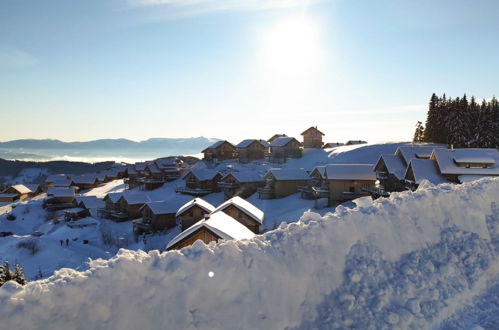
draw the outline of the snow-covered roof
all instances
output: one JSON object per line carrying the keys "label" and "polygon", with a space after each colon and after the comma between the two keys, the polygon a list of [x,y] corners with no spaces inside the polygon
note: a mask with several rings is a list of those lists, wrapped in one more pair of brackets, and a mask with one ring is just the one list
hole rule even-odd
{"label": "snow-covered roof", "polygon": [[469,182],[477,180],[488,177],[490,177],[490,175],[459,175],[458,178],[459,182],[462,183]]}
{"label": "snow-covered roof", "polygon": [[400,156],[390,154],[390,155],[384,154],[386,155],[381,155],[379,160],[375,167],[376,169],[382,160],[383,161],[387,169],[388,173],[393,174],[397,179],[402,180],[404,179],[406,168]]}
{"label": "snow-covered roof", "polygon": [[157,159],[154,161],[159,168],[176,167],[178,167],[180,162],[182,161],[175,157],[171,158],[163,158]]}
{"label": "snow-covered roof", "polygon": [[155,215],[170,214],[175,214],[179,208],[178,204],[170,202],[171,201],[156,201],[152,202],[148,202],[144,204],[141,208],[142,211],[145,207],[149,207],[151,210]]}
{"label": "snow-covered roof", "polygon": [[191,209],[192,207],[197,206],[204,210],[206,213],[210,213],[214,211],[215,207],[211,204],[201,198],[195,198],[185,204],[179,208],[176,214],[177,217],[181,215]]}
{"label": "snow-covered roof", "polygon": [[346,145],[352,145],[363,144],[367,144],[367,141],[361,140],[350,140],[346,142]]}
{"label": "snow-covered roof", "polygon": [[300,180],[309,180],[310,178],[309,174],[303,169],[282,169],[278,168],[276,169],[271,169],[267,172],[266,177],[270,174],[277,180],[279,181]]}
{"label": "snow-covered roof", "polygon": [[56,197],[73,197],[75,196],[75,192],[74,191],[72,188],[54,187],[49,187],[47,191],[47,195],[49,196]]}
{"label": "snow-covered roof", "polygon": [[76,200],[78,204],[83,203],[84,206],[89,209],[93,209],[102,208],[105,206],[105,202],[101,199],[94,196],[78,196],[77,195]]}
{"label": "snow-covered roof", "polygon": [[59,179],[52,181],[54,186],[57,187],[68,187],[72,185],[74,183],[72,179],[60,178]]}
{"label": "snow-covered roof", "polygon": [[152,173],[162,173],[162,172],[155,162],[148,162],[146,166],[147,169]]}
{"label": "snow-covered roof", "polygon": [[252,143],[256,142],[260,143],[263,147],[268,147],[269,145],[269,143],[267,141],[254,139],[247,139],[242,141],[234,147],[239,148],[245,148],[249,147]]}
{"label": "snow-covered roof", "polygon": [[22,184],[15,184],[17,185],[13,185],[9,188],[11,188],[15,190],[20,194],[28,194],[32,192],[29,188]]}
{"label": "snow-covered roof", "polygon": [[236,220],[223,212],[217,212],[209,215],[209,218],[201,220],[178,235],[168,243],[167,248],[168,249],[188,237],[199,229],[204,227],[211,231],[222,239],[226,240],[235,239],[239,240],[244,239],[250,239],[256,235],[246,227]]}
{"label": "snow-covered roof", "polygon": [[258,172],[252,171],[241,171],[239,172],[235,172],[229,173],[222,178],[221,181],[222,181],[229,176],[233,176],[237,181],[241,183],[262,182],[264,181],[264,178]]}
{"label": "snow-covered roof", "polygon": [[[455,149],[453,150],[441,148],[435,148],[432,154],[431,158],[437,162],[441,174],[448,175],[462,175],[466,174],[471,175],[499,175],[499,152],[495,149]],[[458,163],[464,164],[465,163],[475,163],[487,165],[487,168],[477,167],[460,167]],[[456,159],[460,161],[456,163]]]}
{"label": "snow-covered roof", "polygon": [[0,197],[7,198],[14,198],[18,196],[17,194],[16,194],[0,193]]}
{"label": "snow-covered roof", "polygon": [[203,181],[210,180],[214,179],[219,172],[215,170],[203,168],[204,169],[193,169],[188,173],[192,173],[199,181]]}
{"label": "snow-covered roof", "polygon": [[40,185],[38,184],[24,184],[24,186],[28,188],[31,192],[35,192],[39,190]]}
{"label": "snow-covered roof", "polygon": [[129,165],[127,168],[127,173],[130,174],[136,174],[138,173],[135,167],[135,165]]}
{"label": "snow-covered roof", "polygon": [[218,141],[214,143],[208,147],[203,150],[202,152],[204,152],[209,149],[216,149],[223,145],[225,143],[227,143],[232,146],[233,145],[229,142],[225,140],[220,140],[222,141]]}
{"label": "snow-covered roof", "polygon": [[326,166],[326,172],[328,180],[376,180],[376,175],[374,171],[374,165],[370,164],[331,164]]}
{"label": "snow-covered roof", "polygon": [[324,136],[325,135],[324,133],[317,129],[318,128],[313,126],[309,128],[308,129],[301,133],[301,135],[305,135],[308,131],[313,130],[317,131],[319,133]]}
{"label": "snow-covered roof", "polygon": [[331,148],[345,145],[344,143],[336,142],[333,143],[329,142],[330,143],[325,143],[324,147],[327,148]]}
{"label": "snow-covered roof", "polygon": [[310,174],[311,177],[314,173],[318,173],[318,174],[321,178],[325,178],[326,170],[326,166],[324,165],[319,165],[314,168]]}
{"label": "snow-covered roof", "polygon": [[408,165],[411,160],[417,158],[422,159],[420,158],[428,159],[430,156],[435,146],[419,145],[408,145],[406,146],[399,146],[396,151],[394,155],[400,155],[405,163]]}
{"label": "snow-covered roof", "polygon": [[143,193],[135,192],[132,192],[128,193],[123,193],[122,197],[120,199],[122,198],[130,205],[144,204],[151,201],[150,197],[147,194]]}
{"label": "snow-covered roof", "polygon": [[145,170],[146,167],[148,163],[146,162],[138,162],[136,163],[135,164],[135,168],[137,171],[141,171]]}
{"label": "snow-covered roof", "polygon": [[295,138],[291,137],[278,137],[270,143],[270,147],[283,147],[287,145],[289,143],[294,140],[297,141]]}
{"label": "snow-covered roof", "polygon": [[239,210],[252,218],[256,221],[262,224],[264,219],[264,212],[255,206],[239,196],[236,196],[223,203],[215,209],[214,213],[220,211],[222,211],[231,205],[235,207]]}
{"label": "snow-covered roof", "polygon": [[86,175],[81,175],[72,177],[74,183],[77,184],[94,184],[97,179],[96,175],[92,175],[88,174]]}
{"label": "snow-covered roof", "polygon": [[51,174],[53,175],[49,175],[46,179],[45,182],[52,182],[63,179],[68,179],[68,176],[64,174]]}
{"label": "snow-covered roof", "polygon": [[123,195],[123,193],[108,193],[104,198],[104,199],[108,198],[110,199],[112,203],[117,203],[119,200]]}
{"label": "snow-covered roof", "polygon": [[416,159],[411,160],[407,169],[405,176],[406,180],[410,178],[411,171],[413,176],[416,184],[420,184],[422,180],[427,180],[434,184],[437,184],[449,182],[439,173],[434,161],[429,159]]}

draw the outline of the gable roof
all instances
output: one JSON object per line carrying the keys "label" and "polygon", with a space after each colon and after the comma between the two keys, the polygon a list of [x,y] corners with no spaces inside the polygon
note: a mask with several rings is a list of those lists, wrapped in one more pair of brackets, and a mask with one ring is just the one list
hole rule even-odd
{"label": "gable roof", "polygon": [[256,143],[254,142],[260,143],[261,146],[265,147],[269,147],[269,143],[268,142],[264,140],[251,139],[247,139],[242,141],[234,147],[241,149],[249,147],[251,144]]}
{"label": "gable roof", "polygon": [[149,170],[152,173],[159,174],[157,173],[162,173],[162,172],[155,162],[148,162],[145,168]]}
{"label": "gable roof", "polygon": [[278,137],[270,143],[270,147],[283,147],[290,143],[290,142],[294,140],[295,141],[298,143],[300,143],[295,138],[291,137]]}
{"label": "gable roof", "polygon": [[130,174],[136,174],[138,173],[135,167],[135,165],[131,165],[127,166],[127,173]]}
{"label": "gable roof", "polygon": [[55,187],[68,187],[74,184],[74,181],[71,179],[61,178],[53,181],[51,181]]}
{"label": "gable roof", "polygon": [[411,172],[414,178],[414,182],[419,185],[423,180],[427,180],[434,184],[438,184],[448,182],[443,176],[439,173],[434,161],[429,159],[416,159],[411,160],[408,166],[404,177],[405,177],[407,180]]}
{"label": "gable roof", "polygon": [[383,154],[385,155],[381,155],[379,159],[374,168],[375,168],[375,171],[382,162],[385,164],[385,165],[389,174],[393,174],[398,180],[403,180],[405,175],[406,170],[406,166],[404,164],[400,156],[389,154]]}
{"label": "gable roof", "polygon": [[15,184],[17,185],[13,185],[6,189],[12,188],[20,194],[28,194],[32,192],[33,191],[24,185],[22,184]]}
{"label": "gable roof", "polygon": [[[441,148],[435,148],[430,158],[437,162],[440,172],[445,175],[499,175],[499,152],[495,149],[481,149],[475,148],[471,149],[455,149],[453,150]],[[483,168],[476,168],[472,167],[468,168],[457,166],[460,163],[481,163],[486,164],[491,167]]]}
{"label": "gable roof", "polygon": [[202,151],[203,153],[207,151],[209,149],[216,149],[220,147],[224,144],[227,143],[231,146],[234,147],[231,143],[225,140],[221,140],[214,143],[208,147],[206,148]]}
{"label": "gable roof", "polygon": [[264,218],[264,212],[255,206],[239,196],[236,196],[223,203],[215,209],[214,213],[220,211],[222,211],[232,205],[262,225]]}
{"label": "gable roof", "polygon": [[216,170],[203,168],[204,169],[193,169],[189,171],[186,175],[186,176],[190,173],[196,177],[199,181],[213,180],[220,173]]}
{"label": "gable roof", "polygon": [[222,181],[230,176],[234,177],[238,182],[242,183],[263,182],[264,182],[264,178],[258,173],[254,171],[242,171],[238,172],[232,172],[225,175],[221,180]]}
{"label": "gable roof", "polygon": [[315,127],[313,126],[307,129],[303,132],[302,131],[301,135],[305,135],[308,132],[312,130],[314,130],[318,132],[319,133],[324,136],[325,134],[319,130],[318,130],[316,126]]}
{"label": "gable roof", "polygon": [[207,213],[211,213],[215,210],[214,206],[203,199],[201,198],[194,198],[179,208],[176,214],[177,217],[182,215],[184,213],[191,209],[192,207],[197,206],[204,210]]}
{"label": "gable roof", "polygon": [[138,171],[143,171],[146,167],[147,166],[147,162],[139,162],[135,163],[135,170]]}
{"label": "gable roof", "polygon": [[40,185],[38,184],[24,184],[24,186],[31,190],[31,192],[35,193],[36,192],[40,189]]}
{"label": "gable roof", "polygon": [[311,178],[314,173],[318,173],[318,174],[321,178],[325,178],[326,172],[326,166],[324,165],[319,165],[314,168],[310,174],[310,176]]}
{"label": "gable roof", "polygon": [[152,202],[148,202],[143,205],[140,209],[140,211],[147,207],[151,210],[153,214],[157,215],[170,214],[174,214],[176,213],[178,209],[178,205],[169,201],[154,201]]}
{"label": "gable roof", "polygon": [[83,203],[83,204],[87,209],[91,209],[102,208],[105,206],[105,202],[101,199],[96,197],[97,196],[78,196],[77,195],[76,200],[78,204]]}
{"label": "gable roof", "polygon": [[280,181],[299,180],[309,180],[310,178],[309,174],[303,169],[282,169],[278,168],[276,169],[270,169],[265,176],[266,178],[270,173],[276,180]]}
{"label": "gable roof", "polygon": [[81,175],[72,177],[73,182],[76,184],[95,184],[97,180],[97,176],[95,175],[85,174],[87,175]]}
{"label": "gable roof", "polygon": [[330,143],[325,143],[324,147],[322,148],[331,148],[340,146],[344,146],[345,145],[344,143],[336,142],[328,142]]}
{"label": "gable roof", "polygon": [[201,220],[178,235],[167,244],[167,249],[175,245],[195,232],[203,227],[208,229],[219,237],[224,240],[237,239],[237,240],[250,239],[256,235],[246,227],[236,220],[223,212],[215,212],[217,213],[210,214],[208,218]]}
{"label": "gable roof", "polygon": [[274,134],[272,137],[267,140],[270,143],[276,139],[276,138],[283,137],[287,137],[287,135],[285,134]]}
{"label": "gable roof", "polygon": [[410,145],[406,146],[399,146],[395,152],[395,155],[400,155],[407,166],[411,160],[417,158],[423,158],[427,159],[430,157],[435,146],[419,145]]}
{"label": "gable roof", "polygon": [[49,187],[47,191],[47,196],[58,197],[74,197],[75,195],[75,193],[73,189],[72,188],[56,187]]}
{"label": "gable roof", "polygon": [[135,192],[132,192],[128,193],[123,193],[119,200],[124,199],[128,205],[133,205],[144,204],[151,201],[150,197],[147,194],[143,193]]}
{"label": "gable roof", "polygon": [[370,164],[331,164],[326,166],[326,172],[328,180],[376,180],[376,175],[374,171],[374,165]]}
{"label": "gable roof", "polygon": [[119,200],[123,195],[123,193],[108,193],[103,199],[103,200],[110,199],[112,203],[117,203]]}

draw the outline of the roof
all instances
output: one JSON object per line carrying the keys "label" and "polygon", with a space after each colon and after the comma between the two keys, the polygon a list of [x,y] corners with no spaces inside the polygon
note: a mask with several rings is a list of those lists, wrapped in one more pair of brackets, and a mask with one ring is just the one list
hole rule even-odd
{"label": "roof", "polygon": [[227,143],[231,145],[232,147],[233,145],[231,143],[225,140],[220,140],[222,141],[218,141],[214,143],[208,147],[203,150],[202,152],[204,152],[209,149],[216,149],[223,145],[225,143]]}
{"label": "roof", "polygon": [[150,197],[146,194],[145,193],[133,192],[128,193],[123,193],[123,194],[120,199],[122,198],[128,203],[126,204],[133,205],[144,204],[151,201]]}
{"label": "roof", "polygon": [[97,179],[96,175],[79,175],[81,176],[76,176],[72,177],[74,183],[77,184],[95,184],[95,183]]}
{"label": "roof", "polygon": [[300,180],[309,180],[310,178],[309,174],[303,169],[271,169],[267,172],[266,177],[270,172],[275,179],[279,181]]}
{"label": "roof", "polygon": [[294,140],[297,142],[298,142],[295,138],[291,137],[278,137],[270,143],[270,147],[283,147],[290,143],[290,142]]}
{"label": "roof", "polygon": [[427,180],[434,184],[438,184],[448,182],[443,176],[439,173],[434,161],[429,159],[412,159],[408,166],[405,176],[406,180],[408,178],[408,174],[412,171],[413,176],[416,184],[420,184],[423,180]]}
{"label": "roof", "polygon": [[16,184],[9,187],[15,190],[20,194],[28,194],[32,192],[33,191],[24,185],[22,184]]}
{"label": "roof", "polygon": [[259,223],[262,224],[264,219],[264,212],[255,206],[239,196],[236,196],[223,203],[215,209],[214,213],[220,211],[222,211],[232,205],[244,213],[252,218]]}
{"label": "roof", "polygon": [[73,197],[75,196],[75,192],[74,191],[72,188],[54,187],[49,187],[47,191],[47,195],[49,196],[56,197]]}
{"label": "roof", "polygon": [[135,170],[138,171],[143,171],[146,167],[148,163],[146,162],[139,162],[135,163]]}
{"label": "roof", "polygon": [[230,176],[233,176],[238,182],[243,183],[260,182],[264,182],[264,178],[258,173],[254,171],[242,171],[238,172],[233,172],[229,173],[222,178],[221,181],[224,181],[224,179]]}
{"label": "roof", "polygon": [[195,198],[185,204],[179,208],[176,214],[177,217],[181,215],[192,208],[192,207],[197,206],[204,210],[207,213],[211,213],[215,210],[214,206],[203,199],[201,198]]}
{"label": "roof", "polygon": [[489,177],[491,176],[489,175],[459,175],[458,178],[459,182],[462,183],[474,181],[482,178]]}
{"label": "roof", "polygon": [[72,179],[61,178],[50,182],[53,182],[54,186],[57,187],[68,187],[72,185],[74,183]]}
{"label": "roof", "polygon": [[171,157],[173,158],[163,158],[157,159],[154,161],[159,168],[172,167],[178,167],[182,162],[181,160],[176,157]]}
{"label": "roof", "polygon": [[146,167],[151,173],[162,173],[162,172],[155,162],[149,162]]}
{"label": "roof", "polygon": [[209,169],[203,168],[205,169],[193,169],[187,173],[192,173],[197,179],[201,181],[212,180],[216,177],[219,172],[215,170]]}
{"label": "roof", "polygon": [[251,139],[247,139],[242,141],[234,147],[239,148],[241,148],[240,149],[249,147],[249,146],[255,142],[261,143],[260,144],[264,147],[269,147],[269,143],[268,142],[264,140]]}
{"label": "roof", "polygon": [[367,141],[359,140],[350,140],[346,142],[346,145],[350,145],[363,144],[367,144]]}
{"label": "roof", "polygon": [[9,198],[14,198],[18,196],[17,194],[16,194],[0,193],[0,197]]}
{"label": "roof", "polygon": [[91,209],[103,208],[105,206],[105,202],[101,199],[94,196],[77,196],[76,199],[78,204],[83,203],[86,208]]}
{"label": "roof", "polygon": [[[437,162],[441,174],[448,175],[499,175],[499,152],[495,149],[455,149],[453,150],[441,148],[434,148],[431,158]],[[472,167],[468,168],[458,166],[459,162],[470,163],[486,164],[491,167],[485,168],[476,168]]]}
{"label": "roof", "polygon": [[374,165],[370,164],[331,164],[326,166],[326,172],[328,180],[376,180],[376,175],[374,171]]}
{"label": "roof", "polygon": [[310,175],[311,177],[314,172],[317,172],[321,178],[325,178],[326,170],[326,166],[322,165],[320,166],[316,166],[312,171]]}
{"label": "roof", "polygon": [[45,182],[54,182],[56,180],[64,179],[68,179],[68,176],[64,174],[53,174],[51,175],[50,175],[46,178]]}
{"label": "roof", "polygon": [[334,142],[328,142],[330,143],[325,143],[324,148],[330,148],[334,147],[343,146],[344,144],[345,143],[336,142],[332,143]]}
{"label": "roof", "polygon": [[380,156],[380,158],[375,166],[376,169],[382,160],[386,167],[389,174],[393,174],[398,180],[403,180],[405,175],[406,170],[406,166],[404,164],[402,160],[399,156],[391,154],[385,154]]}
{"label": "roof", "polygon": [[169,214],[175,214],[177,211],[179,207],[178,205],[169,201],[156,201],[152,202],[148,202],[144,204],[141,208],[142,211],[146,206],[150,208],[152,212],[156,215]]}
{"label": "roof", "polygon": [[400,155],[405,163],[408,165],[411,160],[415,158],[429,158],[435,146],[417,145],[411,145],[409,146],[402,146],[398,147],[395,153],[396,155]]}
{"label": "roof", "polygon": [[308,129],[301,133],[301,135],[305,135],[308,131],[313,130],[317,131],[319,133],[324,136],[325,134],[319,130],[318,130],[316,126],[315,127],[313,126],[309,128]]}
{"label": "roof", "polygon": [[175,245],[195,232],[203,227],[204,227],[211,231],[222,239],[226,240],[235,239],[239,240],[244,239],[250,239],[256,235],[246,227],[236,220],[223,212],[217,212],[210,215],[208,219],[201,220],[178,235],[167,244],[167,249]]}
{"label": "roof", "polygon": [[138,173],[135,167],[135,165],[129,165],[127,168],[127,173],[130,174],[136,174]]}
{"label": "roof", "polygon": [[32,191],[30,192],[35,192],[39,190],[40,186],[39,184],[25,184],[23,185]]}
{"label": "roof", "polygon": [[108,198],[110,199],[112,203],[117,203],[119,200],[123,195],[123,193],[109,193],[104,197],[104,201],[107,197]]}

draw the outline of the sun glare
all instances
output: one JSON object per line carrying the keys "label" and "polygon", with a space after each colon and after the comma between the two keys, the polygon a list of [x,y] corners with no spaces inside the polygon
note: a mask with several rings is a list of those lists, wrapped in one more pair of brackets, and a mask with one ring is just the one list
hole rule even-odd
{"label": "sun glare", "polygon": [[315,70],[320,64],[322,55],[322,51],[318,26],[312,21],[302,17],[297,18],[289,18],[278,23],[265,32],[262,39],[261,52],[261,62],[264,70],[268,71],[268,73],[277,74],[285,76],[297,76],[305,74]]}

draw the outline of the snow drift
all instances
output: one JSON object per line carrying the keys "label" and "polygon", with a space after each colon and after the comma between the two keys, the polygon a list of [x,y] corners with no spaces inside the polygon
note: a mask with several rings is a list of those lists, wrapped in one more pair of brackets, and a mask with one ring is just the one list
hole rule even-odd
{"label": "snow drift", "polygon": [[275,230],[247,241],[232,241],[206,246],[199,242],[187,249],[160,254],[157,250],[148,253],[123,250],[111,260],[92,260],[88,271],[80,272],[69,269],[61,269],[48,279],[30,283],[23,288],[10,282],[0,289],[0,317],[4,328],[70,329],[209,329],[360,328],[364,329],[407,328],[419,329],[437,327],[482,293],[499,278],[498,244],[499,240],[499,178],[481,180],[460,185],[445,184],[436,187],[425,182],[419,191],[393,194],[390,198],[370,202],[362,199],[354,210],[339,206],[335,213],[322,217],[313,213],[305,213],[299,223],[284,224]]}

